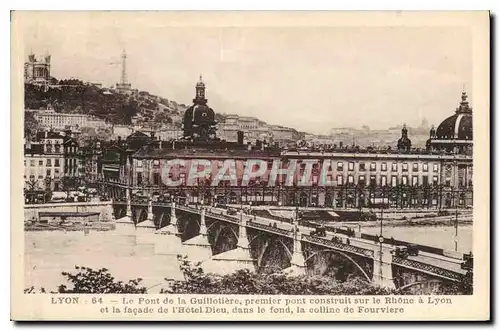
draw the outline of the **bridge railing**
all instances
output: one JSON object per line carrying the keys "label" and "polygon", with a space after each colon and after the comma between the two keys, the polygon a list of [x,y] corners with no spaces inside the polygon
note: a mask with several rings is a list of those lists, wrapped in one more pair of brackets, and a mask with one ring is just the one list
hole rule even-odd
{"label": "bridge railing", "polygon": [[359,255],[367,257],[373,257],[374,255],[373,251],[369,249],[366,249],[350,245],[351,244],[346,244],[332,240],[325,239],[325,238],[308,235],[303,235],[302,237],[304,241],[316,244],[349,252]]}
{"label": "bridge railing", "polygon": [[397,256],[393,256],[393,264],[403,266],[407,268],[419,271],[424,271],[438,275],[442,277],[447,278],[454,281],[461,280],[462,276],[462,273],[457,272],[439,267],[439,266],[429,264],[409,259],[403,258]]}
{"label": "bridge railing", "polygon": [[275,227],[255,222],[251,221],[247,221],[247,226],[258,229],[265,230],[265,231],[281,235],[281,236],[292,237],[292,231]]}

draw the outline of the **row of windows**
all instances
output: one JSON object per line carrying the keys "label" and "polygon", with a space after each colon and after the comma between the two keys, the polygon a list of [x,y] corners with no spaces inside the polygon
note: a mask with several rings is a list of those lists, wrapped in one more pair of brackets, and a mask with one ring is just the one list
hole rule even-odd
{"label": "row of windows", "polygon": [[[414,186],[423,185],[438,184],[438,176],[432,176],[432,179],[428,176],[422,176],[421,182],[419,182],[419,176],[411,176],[411,183],[409,176],[401,176],[400,181],[398,177],[394,175],[390,177],[390,183],[388,181],[388,176],[380,176],[380,181],[381,182],[377,183],[376,176],[370,176],[368,185],[372,186],[376,186],[380,183],[380,186],[389,186],[406,185],[410,185]],[[353,175],[348,175],[345,181],[343,175],[338,175],[336,179],[338,185],[355,185],[355,179]],[[359,175],[358,178],[357,184],[361,186],[366,186],[367,183],[365,175]]]}
{"label": "row of windows", "polygon": [[[46,159],[45,165],[50,168],[53,164],[54,167],[59,167],[60,165],[60,159]],[[32,159],[31,161],[30,159],[30,165],[31,167],[35,167],[37,164],[36,160]],[[38,160],[38,166],[44,166],[44,160],[42,159],[40,160]],[[24,160],[24,164],[26,167],[26,160]]]}
{"label": "row of windows", "polygon": [[[343,174],[336,177],[337,185],[353,185],[357,184],[361,186],[365,186],[368,184],[371,186],[378,186],[376,185],[385,186],[410,185],[414,186],[423,185],[437,185],[439,181],[437,176],[432,176],[432,179],[428,176],[422,176],[421,182],[419,180],[419,176],[411,176],[411,183],[409,176],[401,176],[400,180],[397,176],[390,176],[390,183],[388,183],[388,176],[380,176],[380,181],[381,182],[377,183],[376,176],[369,176],[369,181],[367,184],[366,177],[363,175],[358,176],[358,180],[356,184],[355,179],[353,175],[348,175],[345,181]],[[159,173],[153,173],[153,185],[159,185],[161,182],[161,178]],[[139,172],[137,175],[137,184],[142,186],[143,182],[143,173]],[[181,180],[185,179],[184,173],[179,176]],[[315,183],[319,182],[317,176],[313,181]],[[445,182],[449,185],[450,183],[450,179]],[[171,173],[168,177],[172,178]]]}
{"label": "row of windows", "polygon": [[[369,171],[377,171],[377,163],[372,161],[369,165]],[[399,170],[399,164],[394,161],[391,165],[391,171],[396,172]],[[344,167],[344,162],[337,162],[337,171],[343,171]],[[359,171],[366,171],[366,164],[363,162],[359,162]],[[412,163],[412,171],[415,172],[419,171],[419,163]],[[422,163],[422,171],[425,172],[429,171],[429,163]],[[402,165],[402,171],[405,172],[409,170],[409,165],[406,161]],[[348,162],[348,170],[353,172],[355,166],[354,162]],[[381,171],[387,171],[388,167],[386,162],[381,162]],[[432,166],[432,171],[438,173],[439,165],[435,163]]]}
{"label": "row of windows", "polygon": [[[52,169],[47,169],[46,172],[46,177],[48,177],[52,176]],[[58,177],[60,173],[60,170],[58,169],[54,169],[54,173],[55,177]],[[30,179],[34,179],[35,177],[35,176],[31,171],[30,175]],[[39,173],[38,176],[39,179],[43,178],[43,175]],[[25,180],[26,179],[26,175],[24,175]]]}
{"label": "row of windows", "polygon": [[[377,171],[377,163],[372,161],[369,165],[369,171]],[[391,171],[397,172],[399,168],[399,164],[394,162],[391,165]],[[412,163],[412,172],[419,172],[419,163]],[[337,171],[343,171],[344,167],[344,162],[337,162]],[[366,171],[366,164],[363,162],[359,162],[359,171]],[[422,171],[425,172],[429,171],[429,163],[422,163]],[[409,170],[409,164],[405,162],[406,163],[402,163],[402,171],[405,172]],[[348,162],[348,171],[354,171],[354,162]],[[435,163],[432,166],[432,171],[438,173],[439,165]],[[381,165],[381,171],[387,171],[387,163],[383,162]],[[137,164],[138,168],[143,166],[143,161],[138,159]],[[153,165],[158,166],[161,162],[158,160],[153,160]],[[268,169],[271,169],[273,162],[269,160],[268,165]],[[218,166],[222,167],[224,161],[218,161]],[[301,163],[301,168],[305,168],[305,163]],[[313,168],[315,168],[319,165],[315,164],[314,163]]]}

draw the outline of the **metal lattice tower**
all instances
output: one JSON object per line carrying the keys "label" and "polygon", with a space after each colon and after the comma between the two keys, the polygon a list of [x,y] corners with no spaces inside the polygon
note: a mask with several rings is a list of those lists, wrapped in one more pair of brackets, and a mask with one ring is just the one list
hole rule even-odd
{"label": "metal lattice tower", "polygon": [[127,56],[125,50],[123,50],[122,57],[122,67],[121,80],[121,84],[123,85],[127,84],[126,64],[126,60]]}

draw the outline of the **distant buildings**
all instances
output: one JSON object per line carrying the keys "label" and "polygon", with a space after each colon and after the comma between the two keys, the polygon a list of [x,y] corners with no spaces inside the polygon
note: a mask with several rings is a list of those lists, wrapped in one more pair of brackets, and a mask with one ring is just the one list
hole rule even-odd
{"label": "distant buildings", "polygon": [[97,129],[98,128],[109,128],[112,126],[103,120],[89,115],[84,114],[70,113],[58,113],[53,110],[42,110],[35,112],[34,116],[37,121],[42,129],[46,129],[63,130],[67,128],[76,128],[89,127]]}
{"label": "distant buildings", "polygon": [[231,142],[237,142],[237,132],[239,131],[244,132],[244,139],[248,142],[254,143],[258,140],[282,144],[298,140],[301,137],[295,129],[274,125],[270,125],[254,117],[248,117],[231,114],[225,116],[225,121],[222,123],[218,123],[218,134],[221,139]]}

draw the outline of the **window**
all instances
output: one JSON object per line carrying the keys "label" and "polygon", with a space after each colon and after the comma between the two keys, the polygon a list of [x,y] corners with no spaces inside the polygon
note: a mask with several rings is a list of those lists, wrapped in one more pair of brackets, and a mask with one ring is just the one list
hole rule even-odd
{"label": "window", "polygon": [[47,159],[46,164],[47,167],[51,167],[52,165],[52,161],[51,163],[52,160],[51,159]]}
{"label": "window", "polygon": [[387,163],[385,162],[384,161],[381,165],[381,170],[383,171],[387,171]]}
{"label": "window", "polygon": [[402,176],[402,185],[408,185],[408,176]]}
{"label": "window", "polygon": [[137,185],[142,185],[142,173],[138,172],[140,173],[137,173]]}
{"label": "window", "polygon": [[30,166],[34,167],[35,165],[35,160],[31,159],[33,160],[30,160]]}
{"label": "window", "polygon": [[375,175],[371,175],[370,178],[370,185],[371,187],[375,187],[376,185],[376,177]]}
{"label": "window", "polygon": [[393,172],[397,172],[398,170],[398,164],[396,163],[392,163],[392,170]]}
{"label": "window", "polygon": [[43,175],[39,175],[38,178],[39,179],[43,179]]}
{"label": "window", "polygon": [[370,165],[370,171],[376,171],[376,164],[375,162],[371,162]]}
{"label": "window", "polygon": [[154,166],[159,166],[160,163],[159,160],[154,160],[153,163]]}
{"label": "window", "polygon": [[429,180],[428,176],[423,176],[422,179],[422,183],[425,187],[426,186],[429,184]]}
{"label": "window", "polygon": [[349,171],[353,171],[354,169],[354,162],[349,162],[348,165],[348,169]]}
{"label": "window", "polygon": [[43,166],[43,160],[39,160],[39,164],[37,165],[42,166]]}
{"label": "window", "polygon": [[142,167],[142,160],[138,160],[137,163],[137,167]]}
{"label": "window", "polygon": [[337,175],[337,185],[343,185],[343,176],[341,175]]}
{"label": "window", "polygon": [[48,144],[47,143],[46,148],[47,153],[51,153],[52,151],[52,145],[50,144]]}
{"label": "window", "polygon": [[359,170],[361,171],[365,171],[366,170],[365,168],[365,164],[364,162],[360,162],[359,166]]}
{"label": "window", "polygon": [[433,185],[438,185],[438,177],[437,176],[433,176]]}
{"label": "window", "polygon": [[385,176],[381,176],[381,186],[386,186],[387,184],[387,177]]}
{"label": "window", "polygon": [[366,184],[365,176],[364,175],[360,175],[358,179],[358,184],[361,186],[365,186]]}
{"label": "window", "polygon": [[418,186],[418,176],[412,176],[412,186]]}
{"label": "window", "polygon": [[433,164],[433,170],[434,172],[438,172],[438,164]]}
{"label": "window", "polygon": [[413,171],[415,172],[418,171],[418,163],[413,163],[412,170]]}
{"label": "window", "polygon": [[61,145],[57,144],[55,146],[55,153],[60,153],[60,146]]}
{"label": "window", "polygon": [[391,179],[391,186],[393,186],[393,187],[397,186],[397,176],[392,176]]}
{"label": "window", "polygon": [[160,185],[160,174],[158,173],[153,173],[153,184],[156,185]]}
{"label": "window", "polygon": [[55,159],[54,161],[54,165],[55,167],[59,167],[60,165],[60,160],[59,159]]}
{"label": "window", "polygon": [[343,162],[337,162],[337,171],[343,171]]}
{"label": "window", "polygon": [[423,166],[423,171],[426,172],[428,171],[428,163],[424,163]]}
{"label": "window", "polygon": [[408,170],[408,163],[403,163],[402,166],[402,170],[403,172],[407,172]]}
{"label": "window", "polygon": [[47,177],[50,177],[51,175],[51,169],[47,169],[46,172]]}
{"label": "window", "polygon": [[351,175],[349,175],[348,178],[348,184],[352,184],[350,185],[354,184],[354,177]]}

